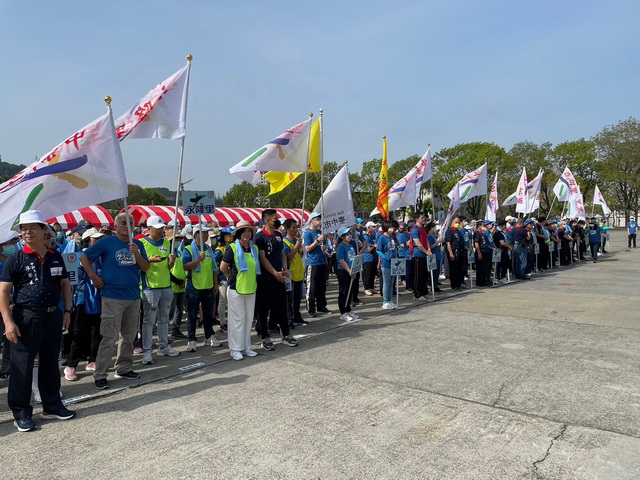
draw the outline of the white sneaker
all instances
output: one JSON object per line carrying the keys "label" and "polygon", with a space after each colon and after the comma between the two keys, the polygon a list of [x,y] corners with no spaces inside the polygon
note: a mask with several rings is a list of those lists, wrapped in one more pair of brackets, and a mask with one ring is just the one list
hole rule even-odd
{"label": "white sneaker", "polygon": [[222,345],[222,341],[218,340],[215,336],[216,335],[209,336],[211,337],[206,338],[203,344],[203,346],[208,346],[217,347]]}
{"label": "white sneaker", "polygon": [[414,300],[421,302],[428,302],[430,300],[429,298],[425,296],[422,296],[416,299],[414,296]]}
{"label": "white sneaker", "polygon": [[340,315],[339,319],[345,322],[350,321],[350,317],[349,316],[347,313],[343,313],[345,314]]}
{"label": "white sneaker", "polygon": [[163,356],[176,357],[180,355],[180,352],[174,349],[169,346],[157,350],[157,355],[159,356]]}
{"label": "white sneaker", "polygon": [[188,341],[187,346],[187,352],[195,352],[197,351],[196,342],[197,341]]}
{"label": "white sneaker", "polygon": [[349,312],[346,314],[354,320],[357,320],[361,318],[360,316],[352,312]]}
{"label": "white sneaker", "polygon": [[230,353],[230,355],[233,359],[234,360],[242,360],[243,358],[243,354],[239,351],[232,350]]}
{"label": "white sneaker", "polygon": [[142,362],[143,365],[148,365],[153,364],[152,352],[150,351],[148,351],[143,353],[143,357]]}
{"label": "white sneaker", "polygon": [[397,307],[393,302],[389,302],[388,305],[389,305],[391,309],[397,309]]}
{"label": "white sneaker", "polygon": [[386,302],[388,303],[383,303],[382,308],[383,309],[392,309],[394,308],[390,302]]}
{"label": "white sneaker", "polygon": [[244,356],[253,357],[257,356],[258,354],[258,353],[249,348],[247,348],[241,352]]}

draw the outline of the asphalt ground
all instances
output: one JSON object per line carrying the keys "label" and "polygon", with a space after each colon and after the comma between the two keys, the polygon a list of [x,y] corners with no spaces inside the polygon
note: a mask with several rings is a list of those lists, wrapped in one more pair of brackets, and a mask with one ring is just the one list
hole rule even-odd
{"label": "asphalt ground", "polygon": [[[18,433],[6,405],[6,381],[0,380],[0,478],[84,479],[88,478],[343,479],[640,479],[640,328],[638,309],[640,250],[627,250],[625,232],[613,232],[610,250],[598,263],[582,262],[496,288],[476,289],[451,294],[446,284],[434,303],[417,304],[403,291],[399,303],[407,308],[395,311],[380,310],[381,298],[361,296],[367,304],[355,309],[364,319],[351,325],[340,322],[337,313],[311,320],[310,325],[293,330],[301,344],[296,349],[277,343],[272,353],[255,346],[260,356],[233,362],[226,348],[199,347],[197,353],[185,353],[186,341],[173,341],[172,345],[183,353],[177,358],[154,357],[154,365],[142,366],[139,354],[134,368],[142,374],[140,380],[110,379],[111,389],[99,392],[81,362],[78,382],[62,380],[64,396],[79,415],[71,421],[42,421],[34,415],[39,427],[36,432]],[[329,308],[335,307],[337,294],[335,285],[329,289]]]}

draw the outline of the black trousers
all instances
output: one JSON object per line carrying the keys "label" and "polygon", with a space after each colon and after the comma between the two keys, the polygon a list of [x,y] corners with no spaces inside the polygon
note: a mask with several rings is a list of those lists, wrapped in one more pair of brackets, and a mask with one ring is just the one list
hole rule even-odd
{"label": "black trousers", "polygon": [[302,296],[303,286],[303,281],[293,281],[292,279],[291,283],[292,287],[291,291],[286,292],[287,296],[287,316],[289,323],[302,323],[303,319],[301,315],[300,308]]}
{"label": "black trousers", "polygon": [[636,234],[629,234],[628,237],[628,248],[631,248],[633,242],[633,248],[636,248]]}
{"label": "black trousers", "polygon": [[456,289],[460,287],[464,281],[465,268],[467,257],[467,251],[464,249],[453,249],[454,257],[453,261],[449,255],[449,265],[450,285],[452,289]]}
{"label": "black trousers", "polygon": [[[337,271],[338,284],[339,282],[338,299],[339,309],[341,314],[347,313],[351,311],[351,302],[348,298],[348,293],[349,287],[351,283],[351,277],[345,270],[339,269]],[[355,279],[354,284],[355,286]]]}
{"label": "black trousers", "polygon": [[413,294],[415,298],[419,298],[428,294],[428,287],[430,275],[427,266],[427,261],[426,257],[415,257],[411,259],[413,279]]}
{"label": "black trousers", "polygon": [[316,309],[321,311],[327,309],[326,290],[326,280],[327,264],[322,265],[312,265],[307,267],[307,308],[309,313],[315,313]]}
{"label": "black trousers", "polygon": [[480,251],[482,258],[479,258],[477,251],[476,254],[476,286],[489,286],[492,284],[491,279],[492,251]]}
{"label": "black trousers", "polygon": [[288,336],[290,332],[286,309],[287,305],[286,289],[284,284],[277,280],[274,276],[267,272],[262,272],[257,278],[257,283],[256,302],[258,313],[258,317],[256,325],[256,331],[262,339],[269,337],[268,327],[269,323],[279,326],[283,336]]}
{"label": "black trousers", "polygon": [[49,413],[58,413],[63,407],[59,393],[61,384],[58,360],[62,339],[62,312],[58,309],[50,313],[43,311],[32,311],[17,305],[13,308],[13,319],[20,331],[21,335],[17,344],[11,344],[11,363],[8,392],[8,404],[12,411],[15,419],[24,419],[31,418],[33,410],[31,404],[33,366],[35,357],[39,355],[38,386],[42,400],[43,410]]}
{"label": "black trousers", "polygon": [[373,290],[375,281],[376,270],[377,266],[375,261],[373,262],[364,262],[362,266],[362,276],[363,286],[365,290]]}
{"label": "black trousers", "polygon": [[[361,277],[360,273],[357,273],[355,278],[353,282],[351,294],[352,302],[357,303],[359,300],[359,293],[360,277]],[[337,268],[337,272],[341,271]]]}
{"label": "black trousers", "polygon": [[99,314],[89,314],[85,312],[84,305],[82,304],[76,308],[76,318],[74,336],[69,353],[67,366],[76,368],[82,356],[86,354],[88,362],[94,362],[96,358],[100,342],[102,338],[100,334],[100,320],[101,318]]}

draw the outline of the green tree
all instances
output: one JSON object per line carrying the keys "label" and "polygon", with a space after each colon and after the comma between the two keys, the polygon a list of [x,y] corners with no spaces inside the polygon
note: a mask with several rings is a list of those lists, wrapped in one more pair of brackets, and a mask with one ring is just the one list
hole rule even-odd
{"label": "green tree", "polygon": [[[479,142],[460,144],[454,147],[441,150],[433,156],[434,168],[434,192],[438,207],[447,210],[449,203],[448,193],[465,174],[478,168],[486,162],[488,166],[488,189],[493,179],[497,170],[501,178],[511,178],[517,169],[512,159],[503,148],[493,143]],[[461,210],[476,218],[483,216],[486,211],[486,196],[479,196],[471,199],[462,205]],[[505,187],[499,183],[499,190],[504,191]],[[506,196],[499,196],[500,199]],[[505,195],[510,195],[511,191]]]}
{"label": "green tree", "polygon": [[638,215],[638,195],[640,191],[640,122],[632,117],[615,125],[607,126],[593,138],[598,156],[599,162],[597,166],[599,181],[611,188],[615,196],[617,205],[625,212],[625,218],[626,222],[631,213]]}
{"label": "green tree", "polygon": [[538,175],[541,169],[543,172],[541,191],[540,210],[547,212],[551,204],[553,193],[552,189],[558,179],[553,176],[553,165],[551,158],[552,145],[549,141],[538,145],[530,141],[517,142],[510,150],[509,154],[519,167],[518,179],[523,167],[526,168],[528,180],[530,181]]}
{"label": "green tree", "polygon": [[[550,157],[553,167],[553,173],[548,175],[545,171],[551,190],[557,182],[565,167],[569,167],[577,182],[580,186],[585,199],[589,199],[588,192],[593,192],[597,181],[598,159],[594,141],[582,139],[564,142],[555,146],[550,153]],[[563,206],[556,204],[558,208],[554,207],[554,212],[560,213]],[[606,191],[603,188],[604,185],[599,185],[604,195],[608,196]],[[614,192],[610,192],[612,196]]]}

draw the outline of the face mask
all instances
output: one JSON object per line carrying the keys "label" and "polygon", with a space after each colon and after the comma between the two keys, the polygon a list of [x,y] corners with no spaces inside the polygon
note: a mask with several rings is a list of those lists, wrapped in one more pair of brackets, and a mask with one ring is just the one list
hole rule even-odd
{"label": "face mask", "polygon": [[348,243],[350,243],[352,241],[353,237],[352,235],[348,235],[345,237],[345,241]]}
{"label": "face mask", "polygon": [[468,225],[468,222],[465,221],[463,224],[465,227]]}
{"label": "face mask", "polygon": [[460,223],[457,223],[455,224],[454,225],[455,228],[460,228]]}
{"label": "face mask", "polygon": [[64,232],[58,232],[56,236],[58,242],[61,243],[63,242],[65,237]]}
{"label": "face mask", "polygon": [[388,231],[389,235],[390,234],[394,233],[394,229],[393,228],[389,228]]}
{"label": "face mask", "polygon": [[2,254],[7,257],[15,253],[16,248],[15,245],[9,245],[3,247]]}

